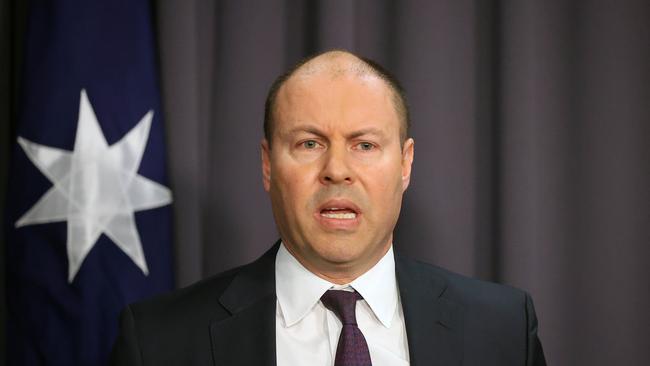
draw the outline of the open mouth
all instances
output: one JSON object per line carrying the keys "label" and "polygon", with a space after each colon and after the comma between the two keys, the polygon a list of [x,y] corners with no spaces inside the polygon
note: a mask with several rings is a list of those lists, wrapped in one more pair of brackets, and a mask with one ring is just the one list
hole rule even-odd
{"label": "open mouth", "polygon": [[315,213],[317,220],[326,228],[338,230],[352,230],[360,225],[361,209],[351,201],[338,198],[340,199],[332,199],[321,205]]}
{"label": "open mouth", "polygon": [[321,216],[327,218],[334,219],[349,220],[357,218],[357,212],[349,208],[333,207],[329,207],[321,210],[320,213]]}

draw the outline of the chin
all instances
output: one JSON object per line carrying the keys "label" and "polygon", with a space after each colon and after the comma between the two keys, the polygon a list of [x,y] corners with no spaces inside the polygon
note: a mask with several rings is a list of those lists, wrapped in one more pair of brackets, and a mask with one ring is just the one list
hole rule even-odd
{"label": "chin", "polygon": [[343,264],[353,262],[362,256],[363,250],[361,246],[359,246],[359,241],[352,238],[329,238],[325,239],[321,239],[318,243],[313,243],[312,247],[316,255],[329,262],[339,264]]}

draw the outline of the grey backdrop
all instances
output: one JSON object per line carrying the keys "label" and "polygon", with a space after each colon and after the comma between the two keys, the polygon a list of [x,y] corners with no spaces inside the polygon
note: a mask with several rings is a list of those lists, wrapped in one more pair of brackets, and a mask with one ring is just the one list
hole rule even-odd
{"label": "grey backdrop", "polygon": [[[650,84],[650,1],[604,1],[516,0],[352,1],[157,1],[154,7],[159,45],[162,93],[167,129],[171,184],[175,195],[176,272],[179,287],[257,257],[277,239],[269,204],[261,184],[259,143],[262,136],[263,102],[267,88],[276,75],[305,55],[332,48],[344,48],[375,59],[390,69],[404,82],[412,109],[416,153],[411,187],[407,193],[395,241],[396,248],[410,255],[462,273],[527,289],[534,297],[540,322],[540,333],[549,365],[650,365]],[[12,138],[10,125],[20,46],[20,20],[7,16],[21,6],[5,0],[0,1],[2,38],[0,42],[1,172],[6,177],[6,150]]]}
{"label": "grey backdrop", "polygon": [[265,93],[274,76],[307,54],[332,48],[344,48],[375,59],[394,71],[405,85],[412,109],[415,158],[412,185],[407,194],[394,245],[411,255],[466,274],[523,287],[533,294],[540,321],[540,332],[550,365],[650,365],[650,248],[650,73],[650,3],[646,1],[369,1],[287,1],[159,2],[157,9],[163,96],[168,128],[171,173],[176,202],[177,275],[181,286],[257,257],[277,238],[268,201],[261,184],[259,146]]}

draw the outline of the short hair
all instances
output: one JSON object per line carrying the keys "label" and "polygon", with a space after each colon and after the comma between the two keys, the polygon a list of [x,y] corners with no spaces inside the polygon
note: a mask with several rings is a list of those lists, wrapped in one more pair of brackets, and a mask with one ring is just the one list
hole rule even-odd
{"label": "short hair", "polygon": [[276,78],[270,87],[266,98],[264,112],[264,136],[270,148],[274,125],[274,114],[277,94],[282,86],[303,66],[312,60],[324,54],[337,51],[349,54],[359,59],[362,64],[367,67],[368,72],[384,81],[392,92],[394,106],[400,121],[400,143],[403,144],[410,135],[410,116],[405,91],[396,77],[380,64],[368,58],[358,56],[346,51],[332,50],[313,55],[303,59],[294,65],[285,72]]}

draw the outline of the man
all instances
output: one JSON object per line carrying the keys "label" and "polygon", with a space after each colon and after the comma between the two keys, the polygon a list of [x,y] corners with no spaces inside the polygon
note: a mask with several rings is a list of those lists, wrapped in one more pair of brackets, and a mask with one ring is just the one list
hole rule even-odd
{"label": "man", "polygon": [[113,365],[396,365],[545,365],[544,356],[537,335],[536,317],[530,296],[516,289],[462,277],[439,268],[400,257],[392,252],[393,231],[399,215],[402,197],[409,184],[415,142],[408,135],[408,112],[399,84],[378,65],[343,51],[330,51],[307,60],[279,78],[271,88],[266,104],[265,137],[261,145],[263,184],[269,195],[281,240],[257,261],[221,274],[174,293],[126,308],[121,317],[121,333],[113,352]]}

